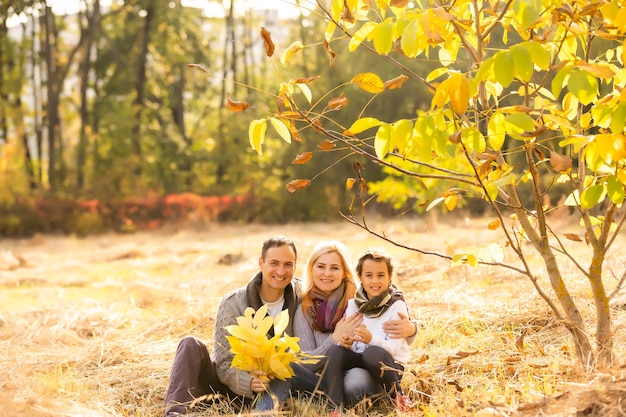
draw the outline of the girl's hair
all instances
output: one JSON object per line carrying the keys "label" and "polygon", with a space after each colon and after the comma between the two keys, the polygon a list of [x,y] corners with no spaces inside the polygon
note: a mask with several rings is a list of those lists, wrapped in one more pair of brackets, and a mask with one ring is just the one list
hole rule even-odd
{"label": "girl's hair", "polygon": [[361,254],[358,260],[356,267],[356,271],[359,277],[362,275],[363,267],[363,263],[367,260],[372,260],[378,262],[384,262],[386,265],[388,270],[388,274],[390,278],[393,276],[394,267],[393,260],[389,254],[385,251],[381,249],[376,248],[365,251]]}
{"label": "girl's hair", "polygon": [[344,270],[344,279],[350,281],[356,286],[357,283],[354,272],[351,266],[351,259],[350,254],[346,246],[342,242],[335,240],[331,240],[329,241],[321,241],[314,247],[307,260],[307,261],[304,273],[304,295],[307,295],[314,285],[312,275],[313,277],[313,266],[320,256],[329,253],[337,253],[341,260],[342,266]]}

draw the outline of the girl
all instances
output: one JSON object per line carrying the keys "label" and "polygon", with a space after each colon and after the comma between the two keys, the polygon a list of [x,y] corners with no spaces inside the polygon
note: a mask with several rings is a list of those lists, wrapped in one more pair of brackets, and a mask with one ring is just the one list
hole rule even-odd
{"label": "girl", "polygon": [[[391,398],[395,399],[397,408],[401,411],[405,411],[412,405],[408,397],[404,396],[400,384],[404,367],[410,355],[409,346],[406,339],[393,339],[383,329],[383,323],[398,316],[399,313],[408,316],[408,310],[403,294],[390,283],[394,269],[391,257],[381,250],[370,250],[361,255],[358,261],[356,270],[361,283],[353,299],[349,300],[345,315],[349,317],[357,312],[363,315],[363,323],[351,332],[344,333],[339,343],[329,348],[327,355],[327,365],[322,379],[328,389],[327,393],[334,405],[340,408],[344,405],[344,389],[343,372],[349,369],[359,367],[367,369],[372,378],[380,382]],[[338,411],[333,411],[331,415],[338,415]]]}

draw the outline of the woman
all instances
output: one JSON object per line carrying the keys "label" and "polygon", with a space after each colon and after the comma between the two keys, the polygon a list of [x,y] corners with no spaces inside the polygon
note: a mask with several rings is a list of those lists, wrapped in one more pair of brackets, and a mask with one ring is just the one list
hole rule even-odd
{"label": "woman", "polygon": [[[338,241],[321,241],[312,251],[308,258],[304,274],[304,287],[303,300],[294,317],[294,335],[300,338],[301,351],[314,355],[325,355],[330,347],[339,344],[343,335],[351,335],[362,322],[362,314],[358,313],[343,318],[349,299],[354,297],[357,286],[349,252],[344,244]],[[344,394],[348,402],[358,401],[362,396],[375,394],[382,391],[382,385],[374,380],[364,368],[353,368],[344,375]],[[391,338],[408,339],[409,344],[413,341],[416,331],[416,325],[405,316],[400,316],[395,320],[391,320],[385,323],[385,329]],[[315,372],[322,372],[327,359],[323,358],[316,363],[307,366]]]}

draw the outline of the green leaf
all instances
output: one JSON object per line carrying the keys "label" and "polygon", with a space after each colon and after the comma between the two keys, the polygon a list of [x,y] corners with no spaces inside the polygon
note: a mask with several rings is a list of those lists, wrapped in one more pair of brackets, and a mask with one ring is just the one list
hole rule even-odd
{"label": "green leaf", "polygon": [[524,48],[527,49],[531,56],[532,62],[538,67],[543,70],[549,69],[551,58],[550,54],[540,42],[531,41],[523,44]]}
{"label": "green leaf", "polygon": [[523,46],[519,45],[511,49],[511,53],[515,69],[516,75],[522,80],[526,82],[530,81],[532,77],[533,73],[533,64],[531,55],[529,51]]}
{"label": "green leaf", "polygon": [[412,121],[405,119],[401,119],[394,123],[391,128],[389,150],[392,151],[396,148],[398,148],[399,152],[405,154],[406,149],[409,144],[412,137],[413,125]]}
{"label": "green leaf", "polygon": [[414,19],[406,26],[402,34],[400,42],[400,46],[405,55],[410,58],[413,58],[420,54],[422,51],[420,47],[419,39],[424,36],[423,32],[418,19]]}
{"label": "green leaf", "polygon": [[387,124],[383,124],[378,130],[376,134],[374,143],[375,149],[376,154],[379,159],[383,159],[387,154],[389,150],[391,131],[391,126]]}
{"label": "green leaf", "polygon": [[623,203],[625,196],[624,186],[615,175],[612,175],[607,178],[606,184],[607,182],[607,194],[610,199],[614,204],[619,205]]}
{"label": "green leaf", "polygon": [[391,19],[388,19],[381,23],[380,23],[375,31],[373,41],[374,47],[377,52],[382,55],[386,55],[392,50],[393,46],[393,25]]}
{"label": "green leaf", "polygon": [[533,119],[527,114],[523,113],[513,113],[506,116],[504,125],[507,133],[511,134],[514,138],[522,140],[527,140],[531,138],[525,138],[520,136],[522,133],[534,131],[535,128]]}
{"label": "green leaf", "polygon": [[385,123],[375,118],[369,117],[365,117],[367,118],[362,118],[357,120],[352,124],[348,130],[349,134],[355,135],[373,127],[377,127]]}
{"label": "green leaf", "polygon": [[285,124],[281,119],[275,117],[271,117],[269,120],[274,128],[284,141],[288,143],[291,143],[291,134],[289,130]]}
{"label": "green leaf", "polygon": [[551,91],[555,97],[559,97],[560,94],[565,83],[565,79],[570,73],[573,67],[570,65],[566,65],[558,71],[551,82]]}
{"label": "green leaf", "polygon": [[266,123],[267,119],[258,119],[251,122],[249,126],[249,141],[253,149],[260,155],[262,155],[262,151],[261,146],[264,142],[265,135],[267,127]]}
{"label": "green leaf", "polygon": [[604,184],[596,184],[584,190],[581,196],[581,205],[582,209],[587,210],[591,209],[597,204],[604,199],[605,195],[605,189]]}
{"label": "green leaf", "polygon": [[464,145],[471,151],[477,153],[481,153],[485,151],[486,147],[486,142],[484,137],[479,130],[474,127],[463,128],[461,135],[461,139]]}
{"label": "green leaf", "polygon": [[496,111],[492,116],[488,124],[488,134],[489,142],[493,150],[497,151],[501,149],[504,143],[506,134],[505,123],[505,117],[503,113]]}
{"label": "green leaf", "polygon": [[611,121],[610,125],[612,133],[619,134],[623,132],[626,121],[626,103],[622,102],[615,107],[612,112]]}
{"label": "green leaf", "polygon": [[505,88],[509,86],[513,80],[515,72],[515,68],[512,56],[509,51],[499,51],[495,56],[494,68],[494,72],[496,80]]}
{"label": "green leaf", "polygon": [[598,82],[596,78],[586,70],[578,69],[571,73],[567,84],[570,92],[584,105],[590,104],[597,97],[598,91]]}

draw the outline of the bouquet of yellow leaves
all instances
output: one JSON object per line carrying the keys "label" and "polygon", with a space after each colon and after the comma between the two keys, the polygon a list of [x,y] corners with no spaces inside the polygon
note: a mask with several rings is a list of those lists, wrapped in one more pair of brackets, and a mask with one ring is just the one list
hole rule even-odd
{"label": "bouquet of yellow leaves", "polygon": [[[243,371],[252,372],[258,370],[264,371],[268,379],[273,377],[283,380],[290,378],[294,375],[291,363],[314,363],[320,358],[301,352],[298,344],[299,338],[283,334],[289,322],[288,310],[284,310],[274,318],[267,314],[267,306],[264,305],[257,311],[250,307],[245,310],[244,315],[237,318],[237,325],[226,326],[225,328],[230,334],[227,339],[231,346],[230,352],[234,354],[231,366]],[[273,325],[274,337],[268,338],[267,333]]]}

